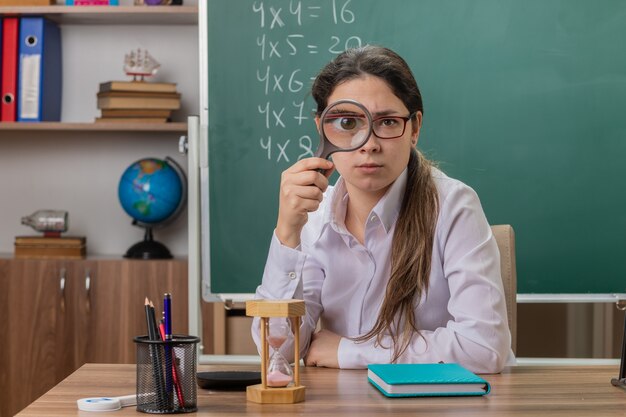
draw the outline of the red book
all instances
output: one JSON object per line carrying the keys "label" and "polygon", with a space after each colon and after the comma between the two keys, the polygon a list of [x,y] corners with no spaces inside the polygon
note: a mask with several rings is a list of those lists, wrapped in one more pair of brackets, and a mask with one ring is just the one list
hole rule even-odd
{"label": "red book", "polygon": [[19,17],[4,17],[2,28],[2,69],[0,121],[8,121],[6,122],[16,121],[17,107],[18,58],[18,47],[19,21]]}

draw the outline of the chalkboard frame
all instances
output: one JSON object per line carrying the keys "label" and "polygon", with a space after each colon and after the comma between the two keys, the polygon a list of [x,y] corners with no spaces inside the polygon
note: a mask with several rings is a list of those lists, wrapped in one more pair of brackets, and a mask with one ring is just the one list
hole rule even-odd
{"label": "chalkboard frame", "polygon": [[[495,215],[490,212],[490,205],[494,203],[489,201],[490,197],[485,197],[486,195],[483,190],[485,186],[479,182],[474,182],[463,177],[463,175],[455,175],[456,171],[462,171],[465,167],[461,166],[467,161],[461,160],[452,163],[450,158],[441,158],[441,151],[436,149],[430,149],[426,148],[426,153],[435,159],[440,161],[442,168],[456,177],[465,181],[476,189],[483,200],[486,212],[491,223],[510,223],[515,227],[518,237],[518,250],[521,246],[530,246],[528,241],[524,242],[526,230],[522,224],[517,223],[506,217],[499,214]],[[206,170],[202,176],[200,187],[200,193],[204,195],[200,199],[207,204],[201,208],[201,215],[202,219],[201,224],[202,232],[204,237],[202,240],[202,272],[203,288],[207,289],[206,293],[203,289],[203,295],[207,298],[211,294],[214,286],[211,282],[211,272],[207,266],[210,265],[210,259],[205,258],[209,252],[210,242],[206,239],[210,239],[210,230],[208,225],[210,221],[208,207],[208,202],[210,199],[208,184],[209,173]],[[561,293],[591,294],[593,299],[598,293],[608,294],[612,294],[619,297],[622,293],[626,292],[626,288],[620,285],[611,287],[574,287],[575,291],[569,290],[573,287],[563,287],[566,291],[561,291],[559,286],[556,287],[540,288],[536,291],[531,290],[535,287],[530,286],[531,291],[524,291],[524,283],[528,278],[524,276],[524,271],[518,267],[518,276],[519,280],[522,284],[522,293],[538,294],[538,298],[543,298],[550,297],[550,294]],[[208,74],[211,70],[211,63],[208,59],[208,56],[201,57],[201,66],[204,59],[206,71],[201,74],[201,78],[207,76],[204,87],[200,86],[207,92],[204,98],[201,92],[201,100],[206,100],[201,103],[201,131],[208,130],[200,134],[206,138],[207,153],[210,148],[210,135],[211,137],[208,110],[210,103],[209,95],[211,87],[208,78]],[[568,236],[563,234],[564,230],[560,228],[558,213],[553,213],[551,218],[553,222],[546,222],[545,229],[552,230],[546,235],[554,239],[546,243],[546,247],[550,248],[563,259],[567,254],[559,251],[558,240],[571,240],[572,237],[571,232]],[[585,13],[581,13],[581,16],[608,19],[615,19],[614,15],[624,16],[626,12],[623,6],[619,5],[618,2],[608,2],[602,5],[605,10],[598,12],[598,10],[591,10],[588,5]],[[586,242],[589,244],[595,244],[602,243],[598,235],[597,230],[605,230],[601,227],[606,227],[607,222],[599,222],[599,224],[580,224],[580,229],[577,233],[582,237],[587,238],[592,235],[597,240]],[[584,173],[579,175],[590,174],[598,174],[594,171],[601,170],[602,175],[606,175],[605,166],[584,166],[584,156],[577,154],[572,159],[574,165]],[[533,198],[532,191],[520,192],[524,189],[521,175],[518,182],[511,182],[507,184],[510,188],[514,188],[518,195],[523,195],[515,202],[523,205]],[[611,272],[619,277],[622,269],[618,262],[622,262],[619,257],[619,252],[617,249],[624,241],[619,237],[613,237],[616,250],[609,255],[615,260],[617,267],[614,267]],[[615,209],[611,207],[610,215],[614,217],[610,219],[614,228],[618,229],[626,225],[626,216],[621,214],[615,214]],[[600,122],[605,121],[609,121],[614,122],[615,114],[610,112],[603,114],[598,110],[595,110],[593,116],[597,117],[599,121],[595,128],[604,127]],[[613,140],[613,135],[623,131],[624,126],[618,122],[614,126],[608,127],[613,130],[607,134]],[[598,275],[604,276],[610,275],[604,271],[600,271],[593,274],[588,274],[590,284],[596,284]],[[550,115],[543,114],[539,111],[532,112],[528,117],[534,120],[544,118],[549,119]],[[463,128],[471,132],[477,130],[479,126],[472,124],[471,121],[464,120]],[[623,108],[620,103],[625,104],[622,99],[615,96],[615,93],[611,98],[615,107]],[[562,0],[551,0],[547,2],[551,5],[567,3],[568,8],[572,6],[572,2],[565,2]],[[577,262],[578,258],[588,256],[584,249],[580,249],[577,253],[573,260]],[[608,149],[607,153],[602,155],[602,157],[610,156],[612,152],[619,154],[622,149],[618,147],[617,149]],[[618,195],[616,197],[617,201],[612,202],[613,206],[618,205],[625,202],[623,196]],[[572,119],[579,119],[586,115],[582,112],[572,112]],[[582,91],[573,91],[571,96],[565,96],[574,102],[576,97]],[[541,187],[546,184],[541,184],[541,178],[533,178],[532,180],[537,187]],[[619,182],[608,184],[600,184],[603,188],[610,189],[609,185],[614,187],[620,185]],[[602,99],[601,94],[595,94],[591,97],[586,98],[598,101]],[[530,153],[528,149],[520,150],[514,147],[513,151],[520,152],[521,154]],[[479,171],[485,167],[477,165],[467,169]],[[538,1],[525,2],[524,6],[537,5]],[[561,54],[567,55],[567,48],[554,51],[554,53],[561,52]],[[557,21],[561,24],[568,23],[567,18],[561,20],[555,19],[555,26]],[[488,3],[495,6],[495,2],[487,0],[482,2],[478,1],[473,3]],[[574,217],[571,213],[563,211],[562,215],[566,218],[569,216]],[[524,260],[518,253],[518,265],[523,264]],[[467,151],[468,143],[464,143],[461,147],[463,151]],[[584,133],[590,135],[595,132],[594,129],[589,129]],[[559,164],[555,164],[554,169],[555,171],[563,167]],[[203,20],[208,19],[208,16],[200,16],[201,26]],[[587,54],[594,54],[592,48],[588,48]],[[569,55],[570,60],[576,60],[576,55]],[[618,278],[608,278],[614,280],[614,284],[620,282]],[[615,142],[611,142],[607,144],[602,145],[608,148]],[[427,111],[426,115],[428,118],[429,104],[426,100]],[[544,20],[554,16],[547,12],[548,18],[544,16]],[[208,168],[209,163],[205,160],[206,164],[201,169]],[[564,278],[560,278],[567,281],[568,275],[563,273]],[[548,88],[551,85],[546,81],[544,88]],[[578,144],[582,147],[585,143],[584,139]],[[619,60],[619,64],[623,69],[623,60]],[[498,151],[502,152],[502,149],[492,149],[491,151]],[[423,91],[429,89],[422,84]],[[609,207],[603,205],[602,208],[607,209],[607,214]],[[219,291],[219,293],[228,293],[231,291]],[[576,6],[585,7],[581,2]],[[569,155],[564,155],[564,161],[560,162],[566,164],[565,157]],[[581,201],[572,201],[573,205]],[[590,34],[587,32],[580,36],[589,35]],[[571,104],[568,101],[561,104]],[[426,129],[427,134],[433,134]],[[447,150],[447,152],[454,152],[454,150]],[[573,23],[571,21],[576,19],[570,19],[569,23]],[[207,157],[205,153],[201,158]],[[614,9],[619,9],[617,14]],[[593,195],[589,200],[594,200]],[[248,6],[251,2],[245,2]],[[565,149],[566,154],[569,149]],[[606,53],[601,47],[602,52]],[[528,93],[537,93],[533,91]],[[608,133],[602,131],[599,133]],[[266,240],[269,241],[269,235]],[[420,79],[418,75],[418,83]],[[543,97],[548,99],[551,97]],[[541,162],[547,163],[545,160]],[[562,185],[568,186],[566,183]],[[214,2],[209,1],[209,4]],[[596,84],[599,81],[595,80]],[[611,80],[616,83],[616,80]],[[595,203],[599,202],[596,199]],[[580,16],[577,18],[581,20]],[[201,38],[201,45],[203,44]],[[592,262],[593,260],[587,262]]]}

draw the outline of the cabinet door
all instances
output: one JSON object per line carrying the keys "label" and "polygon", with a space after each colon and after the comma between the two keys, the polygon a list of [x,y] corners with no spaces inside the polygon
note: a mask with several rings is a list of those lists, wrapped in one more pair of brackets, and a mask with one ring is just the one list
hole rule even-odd
{"label": "cabinet door", "polygon": [[90,291],[91,307],[88,352],[88,361],[99,363],[135,363],[135,348],[133,337],[147,334],[144,301],[146,297],[154,302],[157,316],[161,315],[163,295],[167,292],[172,294],[173,333],[186,333],[188,326],[187,295],[187,260],[99,260],[96,277],[92,278]]}
{"label": "cabinet door", "polygon": [[49,260],[11,260],[9,269],[6,298],[8,316],[7,336],[5,340],[9,361],[6,368],[8,385],[8,391],[5,398],[8,399],[8,412],[1,415],[13,415],[59,382],[57,378],[57,369],[64,349],[57,346],[56,332],[62,317],[60,311],[63,292],[59,261]]}
{"label": "cabinet door", "polygon": [[4,356],[2,396],[0,415],[12,415],[53,387],[85,362],[89,320],[89,307],[85,277],[96,267],[93,261],[27,259],[29,260],[10,260],[0,263],[0,277],[5,274],[3,281],[3,317],[7,317],[7,349],[2,351]]}
{"label": "cabinet door", "polygon": [[57,380],[61,381],[87,361],[87,355],[90,319],[90,288],[91,280],[97,269],[96,261],[78,260],[59,262],[59,273],[64,284],[59,305],[59,315],[61,319],[57,321],[56,344],[60,350],[58,354],[57,373]]}

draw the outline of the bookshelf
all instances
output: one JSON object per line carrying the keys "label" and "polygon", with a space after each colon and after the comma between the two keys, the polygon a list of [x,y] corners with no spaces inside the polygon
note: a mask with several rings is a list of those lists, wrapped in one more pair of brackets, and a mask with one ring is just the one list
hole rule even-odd
{"label": "bookshelf", "polygon": [[[60,6],[0,6],[0,15],[43,15],[61,25],[187,25],[196,26],[198,22],[198,6],[136,6],[92,7]],[[175,132],[180,133],[186,131],[186,123],[180,122],[162,124],[146,123],[74,123],[58,122],[36,123],[6,123],[0,123],[0,131],[75,131],[96,132],[100,131],[119,132],[124,131],[133,132]]]}
{"label": "bookshelf", "polygon": [[[13,237],[28,232],[18,221],[23,214],[41,207],[59,207],[70,212],[70,232],[88,237],[88,255],[120,256],[129,245],[141,238],[142,231],[130,224],[131,220],[121,208],[117,196],[117,186],[121,173],[132,161],[147,157],[173,157],[186,171],[187,165],[186,156],[179,153],[179,138],[187,132],[187,115],[198,114],[198,2],[193,0],[185,0],[184,6],[63,6],[0,6],[0,15],[42,15],[61,25],[63,64],[62,118],[60,122],[0,122],[0,165],[3,171],[0,187],[3,202],[3,218],[0,222],[0,252],[13,252]],[[181,109],[176,111],[171,123],[149,123],[93,122],[99,114],[96,95],[99,83],[114,80],[127,80],[122,68],[123,55],[136,48],[147,49],[163,65],[151,82],[175,82],[182,97]],[[171,225],[159,231],[157,239],[165,243],[176,256],[187,256],[187,221],[183,214]]]}

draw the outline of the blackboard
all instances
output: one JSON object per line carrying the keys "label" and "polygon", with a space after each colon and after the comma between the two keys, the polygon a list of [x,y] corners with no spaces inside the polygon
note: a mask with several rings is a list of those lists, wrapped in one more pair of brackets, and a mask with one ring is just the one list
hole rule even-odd
{"label": "blackboard", "polygon": [[299,158],[310,155],[318,143],[312,116],[314,105],[309,93],[311,77],[343,48],[369,43],[389,46],[407,59],[419,83],[425,103],[424,123],[418,146],[448,174],[467,183],[478,192],[490,224],[511,224],[516,230],[518,293],[626,293],[626,47],[626,2],[619,0],[588,1],[566,0],[372,0],[209,1],[207,10],[208,38],[208,115],[209,181],[202,185],[209,194],[210,282],[212,293],[252,293],[260,282],[271,235],[276,222],[279,174]]}

